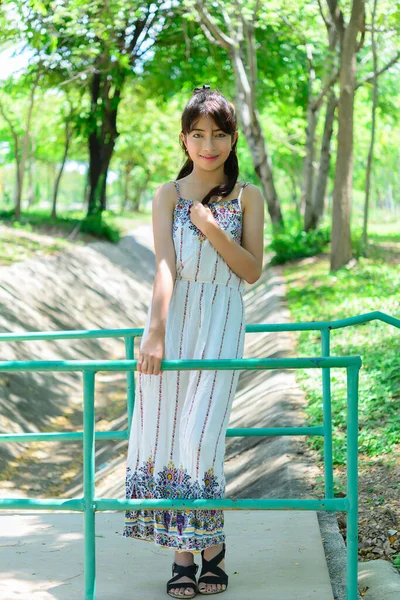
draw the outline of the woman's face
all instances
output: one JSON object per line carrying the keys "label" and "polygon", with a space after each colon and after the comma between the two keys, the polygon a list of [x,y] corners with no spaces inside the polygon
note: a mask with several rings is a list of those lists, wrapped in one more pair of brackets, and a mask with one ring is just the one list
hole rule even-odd
{"label": "woman's face", "polygon": [[218,167],[224,164],[229,156],[232,147],[238,136],[238,132],[236,132],[232,141],[231,135],[224,132],[218,126],[212,119],[202,116],[194,123],[194,129],[185,136],[182,132],[180,136],[188,150],[188,154],[192,160],[202,168],[206,169]]}

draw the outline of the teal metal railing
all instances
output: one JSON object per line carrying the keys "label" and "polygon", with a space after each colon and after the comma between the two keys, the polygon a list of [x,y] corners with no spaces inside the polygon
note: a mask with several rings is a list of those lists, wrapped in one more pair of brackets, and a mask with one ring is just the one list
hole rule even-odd
{"label": "teal metal railing", "polygon": [[[84,513],[84,565],[85,581],[84,600],[96,600],[96,581],[95,512],[113,510],[122,511],[136,509],[191,509],[224,510],[272,509],[341,511],[347,513],[347,565],[346,570],[347,600],[357,600],[358,550],[358,383],[361,360],[359,356],[330,357],[330,330],[336,329],[377,319],[400,328],[400,320],[375,310],[375,312],[335,321],[285,324],[255,324],[246,326],[246,333],[259,332],[313,330],[321,330],[322,357],[268,359],[166,360],[161,363],[162,370],[205,370],[210,369],[237,370],[321,368],[323,379],[323,425],[313,427],[227,428],[227,437],[240,436],[324,435],[325,499],[307,499],[134,499],[96,498],[95,493],[95,440],[128,439],[134,410],[135,390],[134,372],[138,366],[134,357],[134,338],[142,336],[143,328],[111,330],[51,332],[34,332],[19,334],[0,334],[0,342],[118,337],[125,337],[126,360],[104,361],[0,361],[0,372],[49,371],[69,371],[82,372],[84,393],[83,432],[0,434],[0,442],[60,441],[83,440],[84,466],[83,470],[84,494],[82,498],[66,499],[53,498],[41,499],[28,498],[22,499],[12,498],[0,499],[0,509],[42,509],[79,511]],[[345,368],[347,373],[347,496],[343,498],[333,498],[332,430],[331,407],[330,368]],[[95,376],[98,371],[122,371],[127,373],[127,397],[128,429],[120,432],[95,432]]]}

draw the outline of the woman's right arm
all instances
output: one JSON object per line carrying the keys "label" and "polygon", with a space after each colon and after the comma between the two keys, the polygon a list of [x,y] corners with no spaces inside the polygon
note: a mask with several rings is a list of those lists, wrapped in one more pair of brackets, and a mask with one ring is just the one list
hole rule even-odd
{"label": "woman's right arm", "polygon": [[149,329],[138,363],[138,370],[143,373],[152,374],[159,374],[159,370],[165,343],[166,322],[170,303],[173,291],[176,274],[176,257],[172,234],[173,216],[175,204],[175,189],[171,189],[171,185],[167,183],[158,187],[154,195],[152,203],[152,219],[156,266],[156,273],[153,285],[153,291]]}

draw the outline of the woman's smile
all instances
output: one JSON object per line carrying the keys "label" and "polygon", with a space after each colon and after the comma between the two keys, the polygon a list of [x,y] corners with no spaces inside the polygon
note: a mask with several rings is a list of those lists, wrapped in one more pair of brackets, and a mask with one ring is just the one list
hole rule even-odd
{"label": "woman's smile", "polygon": [[218,156],[219,155],[211,156],[206,156],[200,155],[200,157],[210,161],[215,160]]}

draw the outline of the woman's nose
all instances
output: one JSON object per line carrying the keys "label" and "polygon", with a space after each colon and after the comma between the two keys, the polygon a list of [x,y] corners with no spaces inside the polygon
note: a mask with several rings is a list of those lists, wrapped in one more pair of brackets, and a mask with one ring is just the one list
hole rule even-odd
{"label": "woman's nose", "polygon": [[212,139],[211,138],[209,139],[204,139],[203,144],[204,149],[208,149],[207,150],[215,148],[214,147],[214,143]]}

